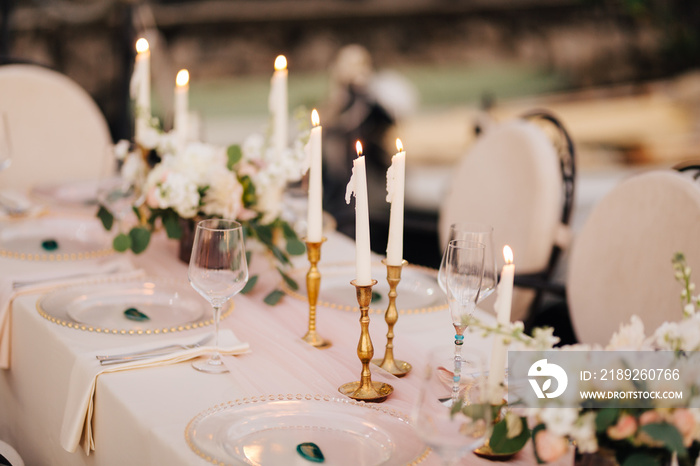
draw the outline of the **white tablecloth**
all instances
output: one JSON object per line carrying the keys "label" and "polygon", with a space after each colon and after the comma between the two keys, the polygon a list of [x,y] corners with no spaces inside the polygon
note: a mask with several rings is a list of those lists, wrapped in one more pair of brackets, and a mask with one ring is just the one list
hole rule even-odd
{"label": "white tablecloth", "polygon": [[[197,372],[188,363],[102,375],[98,380],[94,426],[96,449],[89,457],[80,449],[70,454],[61,448],[59,440],[71,369],[85,352],[121,348],[159,337],[106,335],[62,327],[43,318],[35,309],[39,294],[16,298],[13,309],[11,370],[0,372],[0,438],[15,446],[27,465],[183,465],[211,464],[195,454],[185,441],[184,433],[189,421],[199,413],[220,403],[252,396],[287,394],[316,394],[340,396],[337,389],[342,383],[359,380],[361,365],[356,353],[360,331],[359,314],[343,310],[319,308],[317,322],[318,333],[334,342],[330,349],[317,350],[302,342],[308,323],[308,305],[290,296],[274,307],[266,306],[261,300],[279,279],[277,273],[262,275],[255,293],[235,297],[235,311],[222,322],[222,328],[231,328],[241,340],[250,342],[251,354],[226,358],[231,374],[213,375]],[[454,335],[447,310],[437,312],[401,316],[395,328],[395,356],[419,366],[426,349],[439,343],[449,343]],[[177,260],[177,243],[156,235],[146,253],[131,258],[135,266],[142,267],[151,276],[180,278],[187,287],[187,266]],[[396,390],[383,405],[407,413],[415,397],[418,374],[412,373],[398,380],[373,366],[373,379],[391,383]],[[353,242],[337,234],[332,234],[323,247],[321,264],[353,260]],[[373,315],[370,330],[377,358],[384,354],[386,327],[383,317]],[[533,464],[532,457],[524,452],[513,462]],[[470,455],[464,464],[489,463]],[[430,455],[424,464],[438,464],[434,455]],[[14,266],[10,260],[3,259],[0,268]],[[301,267],[309,267],[303,256],[298,262]],[[43,265],[22,263],[23,268]],[[204,333],[210,329],[188,331]],[[259,262],[252,269],[264,265]]]}

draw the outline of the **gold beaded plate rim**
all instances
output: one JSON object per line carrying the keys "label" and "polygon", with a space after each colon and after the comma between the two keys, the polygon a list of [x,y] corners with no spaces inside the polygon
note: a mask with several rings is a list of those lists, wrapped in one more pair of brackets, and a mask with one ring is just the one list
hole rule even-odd
{"label": "gold beaded plate rim", "polygon": [[[71,222],[93,224],[89,226],[100,232],[105,238],[105,246],[78,252],[64,253],[53,253],[45,252],[38,253],[8,249],[0,244],[0,258],[5,258],[24,261],[55,262],[63,262],[96,259],[110,255],[115,253],[110,242],[106,232],[99,223],[99,220],[94,217],[90,217],[81,215],[67,216],[61,216],[43,215],[45,216],[8,220],[4,220],[0,222],[0,234],[7,228],[14,226],[20,226],[38,222],[43,223],[50,222]],[[47,238],[52,234],[46,234]]]}
{"label": "gold beaded plate rim", "polygon": [[[98,280],[56,288],[43,294],[36,302],[36,309],[41,316],[51,322],[63,327],[100,334],[123,335],[152,335],[167,334],[196,329],[208,326],[213,324],[213,316],[206,319],[202,318],[175,326],[168,326],[149,329],[112,328],[93,326],[60,316],[53,315],[45,310],[42,304],[46,298],[54,293],[70,291],[71,289],[93,285],[97,286],[122,285],[132,283],[149,283],[173,286],[187,286],[187,284],[177,280],[164,278],[141,277],[137,279],[131,278],[125,280],[115,279]],[[229,300],[229,304],[222,312],[221,316],[222,320],[232,314],[235,306],[233,300]]]}
{"label": "gold beaded plate rim", "polygon": [[[283,291],[293,298],[306,302],[308,298],[305,293],[305,277],[308,268],[298,267],[291,270],[289,274],[300,284],[300,290],[294,290],[283,280],[280,285]],[[447,300],[443,300],[442,304],[413,308],[398,308],[398,314],[403,315],[425,314],[444,310],[448,308]],[[348,277],[348,289],[353,292],[350,283],[354,273],[354,263],[344,262],[342,263],[319,264],[319,269],[321,273],[321,290],[323,290],[324,282],[323,278],[324,272],[330,269],[338,269],[347,268],[352,271]],[[435,279],[435,287],[439,290],[437,282],[437,270],[424,266],[409,264],[404,264],[402,274],[402,280],[406,270],[419,273],[430,279]],[[355,305],[348,305],[324,299],[319,295],[317,302],[318,306],[350,312],[360,312],[359,307]],[[381,307],[375,307],[374,303],[370,305],[369,314],[384,314],[389,301],[386,296],[382,295],[382,302],[376,304]],[[373,277],[383,286],[389,287],[386,283],[386,274],[379,277]],[[381,268],[385,271],[385,265],[375,261],[372,265],[372,269]]]}
{"label": "gold beaded plate rim", "polygon": [[[404,423],[410,427],[409,417],[397,410],[373,403],[367,403],[346,398],[340,398],[336,396],[317,394],[293,394],[276,394],[246,397],[239,398],[215,405],[197,414],[187,425],[184,432],[186,443],[198,456],[213,464],[221,466],[234,466],[241,463],[228,463],[219,458],[215,458],[201,449],[195,442],[193,435],[200,423],[208,417],[232,409],[260,404],[290,401],[317,403],[334,403],[360,407],[374,411],[383,415],[389,416],[398,422]],[[403,464],[410,466],[418,465],[424,461],[431,451],[429,447],[426,446],[413,458]]]}

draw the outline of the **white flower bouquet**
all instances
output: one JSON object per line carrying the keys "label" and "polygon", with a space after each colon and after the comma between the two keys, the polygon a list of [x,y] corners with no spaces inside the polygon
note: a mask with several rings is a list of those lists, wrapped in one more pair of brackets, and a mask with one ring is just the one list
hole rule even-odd
{"label": "white flower bouquet", "polygon": [[[127,183],[133,186],[136,196],[132,206],[138,222],[127,232],[119,230],[112,245],[119,252],[130,250],[137,254],[146,250],[152,232],[162,225],[169,238],[181,239],[186,229],[192,228],[198,219],[214,217],[236,219],[243,225],[246,237],[262,243],[273,258],[284,266],[290,265],[289,255],[303,254],[305,247],[289,224],[281,218],[282,208],[282,192],[288,183],[300,180],[308,167],[305,143],[308,138],[308,128],[300,127],[293,145],[282,154],[278,154],[264,136],[257,134],[250,135],[243,144],[226,147],[194,141],[177,148],[176,138],[170,133],[162,133],[155,127],[149,127],[148,131],[141,131],[139,144],[133,148],[128,141],[120,141],[115,147],[115,155],[121,162],[120,176]],[[111,230],[115,218],[108,205],[100,204],[98,215],[106,229]],[[268,304],[275,304],[283,295],[280,290],[275,290],[265,299]],[[277,267],[285,281],[295,289],[296,285],[282,269]],[[254,275],[250,280],[246,290],[253,287],[257,279]]]}

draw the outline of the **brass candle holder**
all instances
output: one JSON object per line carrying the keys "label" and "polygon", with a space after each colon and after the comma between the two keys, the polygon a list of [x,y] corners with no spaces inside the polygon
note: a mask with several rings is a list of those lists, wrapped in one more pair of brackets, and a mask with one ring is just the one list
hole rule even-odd
{"label": "brass candle holder", "polygon": [[310,242],[305,240],[307,251],[307,256],[310,263],[310,267],[306,277],[307,292],[309,305],[309,318],[308,331],[302,339],[309,344],[320,349],[331,347],[331,342],[321,337],[316,330],[316,309],[320,286],[321,276],[317,266],[320,259],[321,252],[321,246],[326,240],[325,236],[320,242]]}
{"label": "brass candle holder", "polygon": [[339,392],[355,400],[369,402],[383,402],[393,391],[393,387],[388,384],[380,382],[372,382],[369,364],[372,358],[374,351],[369,332],[369,307],[372,295],[372,287],[378,282],[374,279],[370,285],[358,285],[354,279],[351,283],[356,289],[357,300],[361,313],[360,321],[361,327],[361,334],[357,349],[357,353],[362,365],[361,377],[360,381],[346,383],[338,388]]}
{"label": "brass candle holder", "polygon": [[[473,452],[476,456],[493,461],[506,461],[512,458],[516,453],[495,453],[490,446],[490,439],[487,438],[483,445],[473,450]],[[504,398],[500,404],[492,404],[491,407],[493,415],[493,423],[495,424],[501,421],[504,415],[503,409],[508,405]]]}
{"label": "brass candle holder", "polygon": [[385,313],[385,320],[388,326],[387,339],[384,358],[372,360],[372,363],[397,377],[402,377],[409,373],[412,368],[410,363],[400,360],[395,360],[393,353],[393,343],[394,333],[393,329],[398,319],[398,312],[396,307],[397,287],[401,279],[401,273],[403,265],[407,263],[404,259],[401,265],[389,265],[385,259],[381,261],[387,267],[387,279],[390,289],[388,295],[389,299],[389,303]]}

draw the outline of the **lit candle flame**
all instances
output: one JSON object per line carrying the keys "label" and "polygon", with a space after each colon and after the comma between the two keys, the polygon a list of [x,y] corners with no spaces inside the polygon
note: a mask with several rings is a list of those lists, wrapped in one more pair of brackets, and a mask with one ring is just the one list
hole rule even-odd
{"label": "lit candle flame", "polygon": [[139,38],[135,44],[137,53],[141,54],[142,53],[147,52],[149,49],[149,45],[148,41],[144,38]]}
{"label": "lit candle flame", "polygon": [[315,127],[320,125],[320,118],[318,113],[316,109],[313,109],[311,115],[311,116],[312,125]]}
{"label": "lit candle flame", "polygon": [[506,245],[503,249],[503,254],[506,264],[512,264],[513,262],[514,257],[513,252],[510,246]]}
{"label": "lit candle flame", "polygon": [[187,69],[181,69],[177,74],[176,79],[176,83],[178,87],[183,87],[187,85],[189,81],[189,73]]}
{"label": "lit candle flame", "polygon": [[403,145],[400,139],[398,137],[396,140],[396,146],[398,151],[401,152],[403,151]]}
{"label": "lit candle flame", "polygon": [[274,67],[276,71],[280,71],[286,69],[287,67],[287,61],[285,56],[284,55],[280,55],[278,56],[277,56],[274,63]]}
{"label": "lit candle flame", "polygon": [[356,149],[358,156],[358,157],[362,156],[362,152],[363,150],[361,142],[358,140],[356,143]]}

